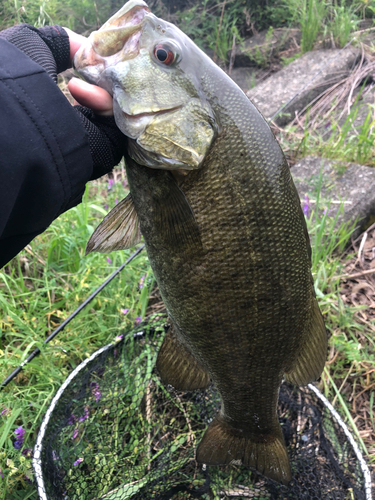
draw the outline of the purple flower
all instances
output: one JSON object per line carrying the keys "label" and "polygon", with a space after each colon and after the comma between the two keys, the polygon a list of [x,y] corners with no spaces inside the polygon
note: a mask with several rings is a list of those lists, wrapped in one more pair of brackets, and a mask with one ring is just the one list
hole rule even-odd
{"label": "purple flower", "polygon": [[20,425],[14,432],[15,436],[16,434],[17,439],[14,443],[14,448],[16,449],[20,449],[22,446],[24,441],[25,435],[25,430]]}
{"label": "purple flower", "polygon": [[84,415],[79,418],[79,421],[82,422],[86,420],[88,418],[89,414],[89,407],[87,406],[85,406],[85,411]]}
{"label": "purple flower", "polygon": [[99,389],[99,384],[95,382],[93,382],[89,385],[91,386],[92,393],[95,397],[96,402],[97,402],[101,399],[102,395]]}
{"label": "purple flower", "polygon": [[32,480],[26,475],[25,474],[25,478],[29,484],[32,484]]}
{"label": "purple flower", "polygon": [[138,285],[139,285],[139,287],[141,290],[144,286],[145,280],[147,276],[147,271],[141,278]]}
{"label": "purple flower", "polygon": [[3,480],[4,478],[4,476],[2,471],[0,468],[0,475]]}
{"label": "purple flower", "polygon": [[78,436],[78,432],[79,432],[78,428],[76,428],[73,433],[72,438],[73,439],[74,439]]}
{"label": "purple flower", "polygon": [[75,414],[71,414],[71,415],[68,421],[68,425],[74,425],[74,424],[77,420],[77,418],[73,415]]}
{"label": "purple flower", "polygon": [[117,197],[115,200],[115,205],[117,205],[118,201]]}
{"label": "purple flower", "polygon": [[83,458],[78,458],[73,464],[73,466],[76,466],[83,462]]}
{"label": "purple flower", "polygon": [[134,325],[137,326],[141,323],[142,319],[141,317],[136,317],[135,322],[134,320]]}
{"label": "purple flower", "polygon": [[112,262],[112,261],[108,256],[106,259],[109,264],[113,263]]}
{"label": "purple flower", "polygon": [[121,312],[125,315],[128,313],[129,309],[128,308],[126,309],[120,309]]}
{"label": "purple flower", "polygon": [[120,342],[123,338],[123,334],[116,336],[115,340],[116,342]]}
{"label": "purple flower", "polygon": [[5,416],[9,415],[10,411],[10,409],[8,408],[6,408],[3,410],[2,411],[0,415],[2,416]]}
{"label": "purple flower", "polygon": [[311,213],[311,209],[310,202],[308,195],[306,194],[304,198],[304,200],[303,207],[302,207],[304,215],[307,217],[309,217]]}
{"label": "purple flower", "polygon": [[111,189],[114,184],[114,179],[109,179],[108,182],[108,190],[112,190]]}
{"label": "purple flower", "polygon": [[33,456],[33,450],[30,448],[28,448],[21,451],[22,455],[26,456],[28,458],[32,458]]}
{"label": "purple flower", "polygon": [[107,203],[105,206],[104,204],[104,209],[107,210],[108,210],[109,207]]}
{"label": "purple flower", "polygon": [[24,440],[25,432],[25,431],[22,426],[19,426],[14,432],[17,438],[23,441]]}

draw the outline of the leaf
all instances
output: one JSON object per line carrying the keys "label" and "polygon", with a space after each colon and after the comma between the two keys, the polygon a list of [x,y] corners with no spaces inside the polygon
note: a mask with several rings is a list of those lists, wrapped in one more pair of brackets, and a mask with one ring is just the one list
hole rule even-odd
{"label": "leaf", "polygon": [[4,426],[2,426],[3,431],[1,436],[0,439],[0,449],[2,448],[5,442],[5,441],[9,434],[10,429],[15,421],[18,417],[22,410],[21,408],[16,408],[18,409],[13,409],[11,415],[8,417],[6,422]]}
{"label": "leaf", "polygon": [[123,500],[130,498],[136,494],[147,482],[146,477],[144,479],[127,484],[124,485],[110,492],[104,496],[99,498],[109,500],[117,500],[120,498]]}

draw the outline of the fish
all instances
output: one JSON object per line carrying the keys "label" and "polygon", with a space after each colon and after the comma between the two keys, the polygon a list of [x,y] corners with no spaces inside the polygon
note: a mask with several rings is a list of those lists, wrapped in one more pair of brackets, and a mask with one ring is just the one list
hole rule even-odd
{"label": "fish", "polygon": [[149,260],[171,323],[158,355],[156,367],[163,382],[184,391],[204,389],[214,382],[221,399],[221,409],[205,431],[196,451],[196,462],[208,465],[242,464],[281,484],[288,484],[292,476],[289,458],[277,413],[278,393],[283,379],[302,386],[320,378],[327,355],[327,333],[315,294],[311,268],[311,247],[305,219],[285,156],[264,117],[234,82],[176,26],[156,17],[142,0],[130,0],[97,31],[92,33],[75,57],[74,66],[83,79],[106,89],[113,97],[115,121],[126,137],[125,153],[126,173],[131,193],[104,218],[89,240],[86,251],[106,252],[133,247],[143,235]]}

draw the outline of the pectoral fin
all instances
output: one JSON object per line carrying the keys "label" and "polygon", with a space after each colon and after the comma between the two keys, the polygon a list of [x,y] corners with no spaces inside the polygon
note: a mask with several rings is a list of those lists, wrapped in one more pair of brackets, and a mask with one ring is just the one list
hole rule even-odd
{"label": "pectoral fin", "polygon": [[200,365],[192,354],[182,342],[178,338],[176,334],[174,325],[172,324],[164,340],[158,355],[156,366],[163,382],[170,385],[179,390],[193,390],[206,388],[210,383],[210,377],[207,371]]}
{"label": "pectoral fin", "polygon": [[136,213],[131,194],[130,194],[114,207],[107,215],[93,233],[90,238],[86,248],[86,255],[92,252],[108,253],[114,250],[123,250],[134,246],[140,241],[141,236],[138,218]]}
{"label": "pectoral fin", "polygon": [[168,244],[174,247],[184,246],[188,248],[201,248],[202,245],[198,226],[191,208],[188,201],[174,179],[170,172],[156,171],[159,176],[164,176],[165,188],[159,192],[156,188],[153,193],[154,219],[155,224],[158,230]]}
{"label": "pectoral fin", "polygon": [[305,337],[305,341],[294,365],[290,371],[285,374],[285,378],[289,381],[297,385],[306,385],[318,379],[322,373],[327,356],[327,334],[322,315],[315,297],[313,296],[311,320],[308,326],[308,331]]}

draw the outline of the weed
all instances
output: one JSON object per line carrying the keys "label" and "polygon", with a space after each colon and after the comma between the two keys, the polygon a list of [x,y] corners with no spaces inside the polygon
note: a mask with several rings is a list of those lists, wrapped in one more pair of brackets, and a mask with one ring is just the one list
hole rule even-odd
{"label": "weed", "polygon": [[114,339],[118,333],[130,329],[139,318],[144,318],[149,294],[154,282],[146,254],[140,256],[126,267],[61,334],[48,345],[43,344],[44,339],[97,288],[112,271],[126,260],[131,251],[115,252],[108,255],[94,254],[84,257],[87,239],[109,208],[128,193],[122,182],[113,183],[94,182],[84,196],[83,203],[59,217],[45,232],[37,238],[7,266],[0,274],[0,381],[4,380],[37,346],[42,352],[0,395],[0,412],[7,410],[0,418],[0,468],[6,478],[6,487],[0,494],[0,498],[18,498],[18,491],[22,491],[22,498],[37,498],[25,477],[31,477],[31,461],[14,448],[12,435],[15,428],[21,425],[26,429],[24,448],[32,448],[36,438],[37,428],[51,398],[71,370],[91,353]]}
{"label": "weed", "polygon": [[350,7],[342,5],[333,7],[330,11],[330,16],[331,20],[328,25],[326,31],[327,35],[331,34],[335,44],[339,47],[343,47],[349,42],[351,33],[356,30],[359,23],[359,19],[355,16],[355,10],[353,6],[348,6]]}
{"label": "weed", "polygon": [[305,156],[311,154],[327,158],[366,165],[370,165],[374,162],[375,151],[374,147],[375,135],[374,105],[367,103],[368,109],[367,114],[363,120],[357,120],[358,114],[363,111],[363,106],[359,106],[358,102],[351,109],[349,114],[341,125],[336,119],[331,118],[328,139],[326,130],[323,136],[318,130],[311,130],[306,128],[300,145],[300,155]]}

